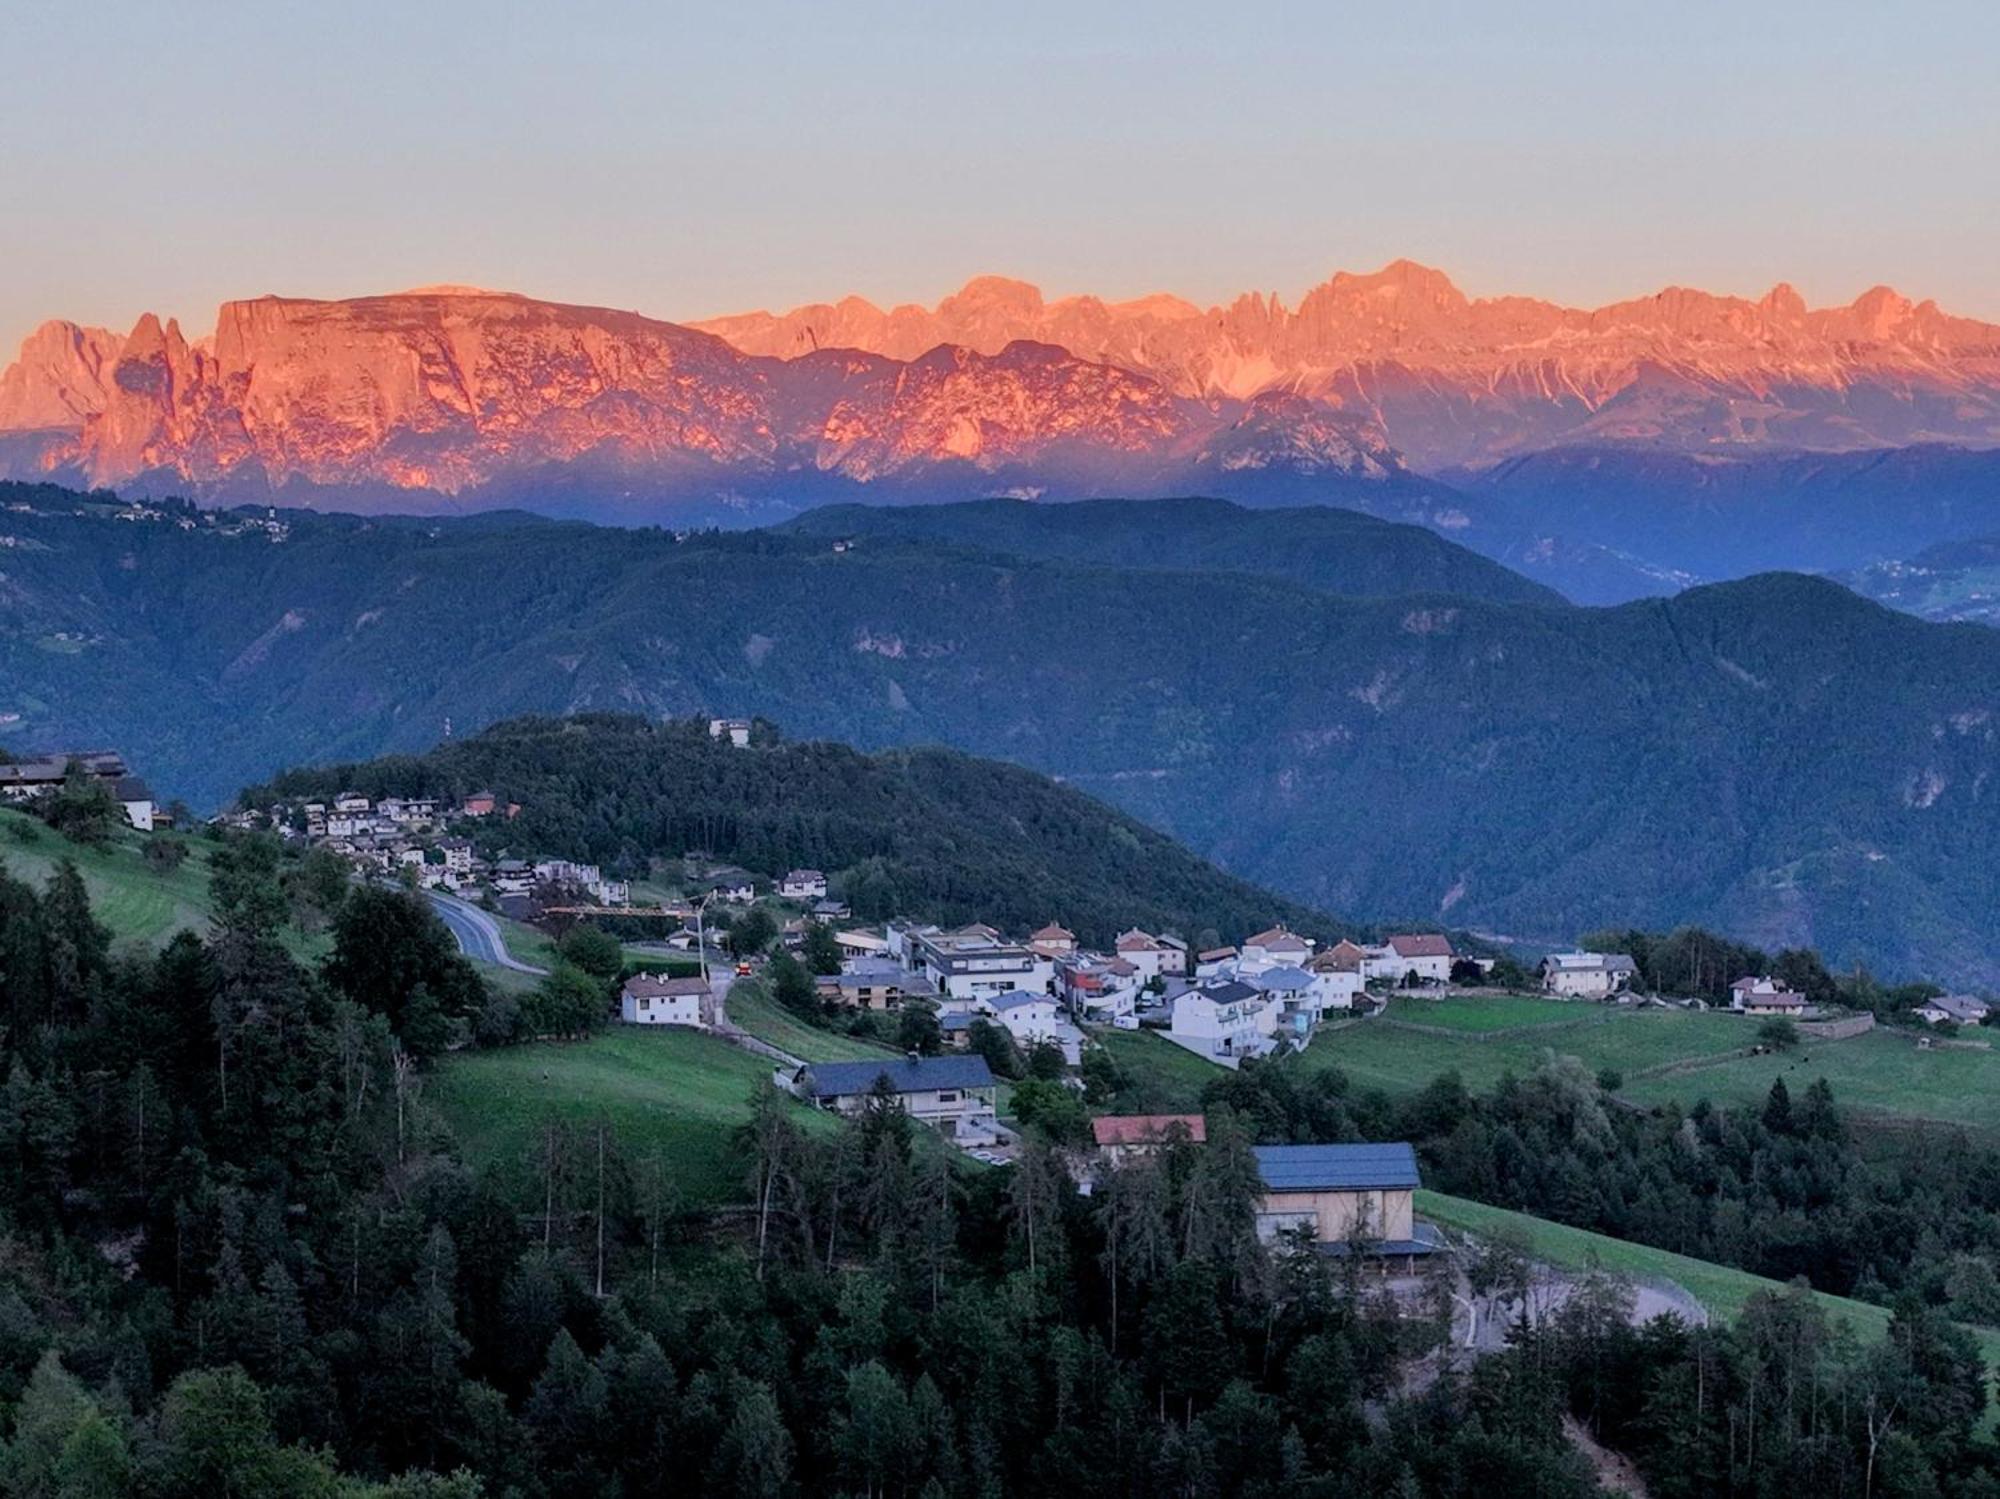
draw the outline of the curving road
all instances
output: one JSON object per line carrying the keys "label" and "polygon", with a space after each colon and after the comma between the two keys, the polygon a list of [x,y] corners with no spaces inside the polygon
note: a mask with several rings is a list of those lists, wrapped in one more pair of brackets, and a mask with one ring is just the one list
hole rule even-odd
{"label": "curving road", "polygon": [[548,970],[516,960],[508,950],[498,925],[488,913],[464,901],[437,891],[428,891],[426,896],[456,940],[462,952],[473,960],[521,972],[540,975]]}

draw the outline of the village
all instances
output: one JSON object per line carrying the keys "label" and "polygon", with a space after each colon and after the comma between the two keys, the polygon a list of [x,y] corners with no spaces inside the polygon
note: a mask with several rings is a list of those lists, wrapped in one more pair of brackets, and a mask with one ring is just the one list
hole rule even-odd
{"label": "village", "polygon": [[[505,833],[522,808],[486,789],[456,799],[340,794],[229,814],[233,825],[262,828],[349,860],[359,877],[414,886],[439,903],[463,903],[554,933],[581,922],[634,928],[616,998],[616,1021],[632,1027],[681,1027],[715,1034],[774,1062],[773,1082],[809,1107],[854,1116],[887,1100],[979,1163],[1007,1165],[1022,1145],[1021,1126],[1008,1115],[1007,1084],[976,1040],[983,1028],[1004,1033],[1017,1055],[1060,1055],[1062,1085],[1080,1091],[1082,1061],[1104,1032],[1146,1031],[1220,1071],[1330,1043],[1340,1029],[1376,1018],[1395,1000],[1491,993],[1498,953],[1433,930],[1321,941],[1279,923],[1219,946],[1196,947],[1181,933],[1130,928],[1094,945],[1056,919],[1015,934],[978,922],[950,927],[904,918],[858,923],[827,873],[810,867],[757,872],[695,854],[654,862],[646,880],[609,877],[598,865],[511,848]],[[1385,1274],[1411,1276],[1442,1244],[1437,1231],[1414,1215],[1417,1157],[1406,1142],[1257,1147],[1265,1195],[1257,1220],[1263,1236],[1302,1235],[1334,1254],[1366,1242]],[[836,1029],[875,1016],[882,1032],[909,1011],[935,1018],[935,1045],[900,1056],[836,1060],[784,1051],[730,1020],[731,989],[764,973],[769,953],[803,954],[811,945],[821,956],[811,980],[819,1024]],[[1563,950],[1542,959],[1529,986],[1543,997],[1588,1005],[1706,1007],[1705,1001],[1637,993],[1638,965],[1629,954]],[[1088,1120],[1092,1149],[1072,1158],[1080,1189],[1088,1191],[1095,1167],[1206,1139],[1202,1114],[1100,1114]],[[1763,1023],[1815,1020],[1819,1010],[1777,976],[1745,973],[1729,987],[1728,1011]],[[1935,1025],[1977,1025],[1987,1014],[1983,1000],[1945,994],[1917,1013]],[[717,937],[756,911],[769,918],[769,951],[745,949]],[[747,721],[714,719],[710,733],[736,746],[750,743]]]}

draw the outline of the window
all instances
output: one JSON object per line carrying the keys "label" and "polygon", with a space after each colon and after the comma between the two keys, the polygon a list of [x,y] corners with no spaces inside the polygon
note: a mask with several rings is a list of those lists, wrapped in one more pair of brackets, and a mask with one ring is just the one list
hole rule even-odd
{"label": "window", "polygon": [[955,1092],[940,1091],[937,1096],[937,1101],[940,1105],[956,1103],[959,1099],[959,1095]]}

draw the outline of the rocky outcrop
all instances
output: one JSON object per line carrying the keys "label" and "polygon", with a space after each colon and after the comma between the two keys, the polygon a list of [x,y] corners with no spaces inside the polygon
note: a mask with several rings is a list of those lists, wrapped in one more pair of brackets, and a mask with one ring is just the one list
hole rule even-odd
{"label": "rocky outcrop", "polygon": [[1237,453],[1263,434],[1287,462],[1368,479],[1400,469],[1379,433],[1323,406],[1300,407],[1301,432],[1268,415],[1245,429],[1239,404],[1187,400],[1146,375],[1023,340],[990,351],[939,346],[910,361],[846,350],[787,360],[748,355],[710,334],[610,309],[575,307],[458,287],[337,302],[269,297],[224,305],[212,338],[192,344],[175,324],[146,315],[123,340],[97,339],[98,360],[58,359],[62,339],[38,334],[9,377],[18,410],[59,433],[27,461],[0,445],[0,462],[114,486],[154,475],[214,495],[297,484],[463,493],[521,474],[587,461],[593,473],[645,476],[650,488],[710,489],[789,473],[832,474],[864,484],[942,466],[1112,483],[1195,464],[1217,439]]}
{"label": "rocky outcrop", "polygon": [[1027,284],[982,277],[931,309],[903,305],[886,313],[859,299],[697,323],[746,352],[786,358],[837,345],[907,357],[942,342],[990,352],[1017,338],[1047,341],[1083,358],[1149,375],[1183,397],[1244,399],[1277,389],[1300,394],[1379,424],[1391,444],[1422,469],[1471,463],[1563,442],[1644,442],[1697,450],[1738,444],[1842,450],[1932,440],[2000,443],[2000,327],[1953,316],[1879,286],[1846,306],[1810,310],[1795,290],[1782,284],[1758,301],[1679,288],[1589,311],[1521,297],[1468,299],[1442,272],[1400,260],[1371,275],[1337,274],[1290,309],[1275,297],[1249,294],[1205,311],[1173,296],[1110,304],[1088,296],[1048,301]]}

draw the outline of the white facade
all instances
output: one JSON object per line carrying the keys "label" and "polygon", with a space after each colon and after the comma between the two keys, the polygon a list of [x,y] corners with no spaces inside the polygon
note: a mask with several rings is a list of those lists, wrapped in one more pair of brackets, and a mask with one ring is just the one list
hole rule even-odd
{"label": "white facade", "polygon": [[1244,985],[1229,983],[1211,990],[1193,989],[1175,998],[1171,1026],[1172,1037],[1183,1046],[1213,1056],[1259,1055],[1270,1048],[1277,1028],[1278,1007]]}
{"label": "white facade", "polygon": [[698,979],[661,979],[651,975],[638,975],[626,983],[621,993],[621,1017],[628,1024],[700,1027],[705,1024],[705,1003],[709,995],[708,985]]}

